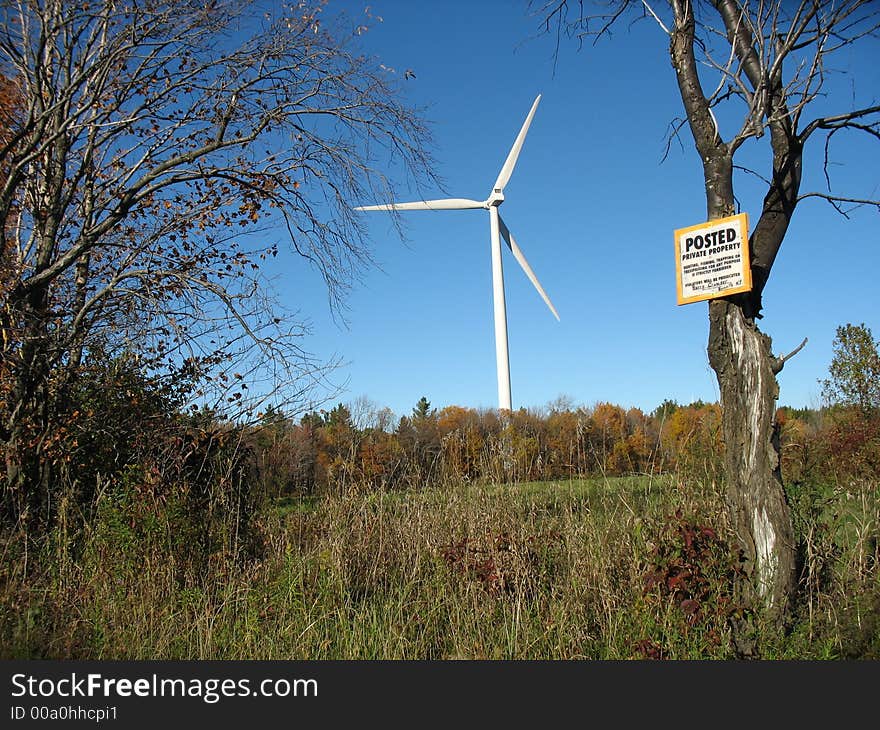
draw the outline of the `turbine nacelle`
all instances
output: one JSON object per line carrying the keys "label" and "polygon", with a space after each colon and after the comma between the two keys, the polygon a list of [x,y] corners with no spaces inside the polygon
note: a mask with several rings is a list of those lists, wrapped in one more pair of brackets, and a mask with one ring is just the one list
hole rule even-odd
{"label": "turbine nacelle", "polygon": [[442,210],[485,209],[490,212],[490,233],[492,248],[493,296],[494,307],[499,404],[500,409],[511,410],[509,360],[507,338],[507,328],[500,241],[504,240],[512,254],[557,320],[559,315],[528,263],[510,231],[498,213],[498,209],[505,199],[503,191],[512,174],[527,132],[541,97],[537,96],[486,201],[457,198],[363,206],[357,206],[355,210],[379,210],[392,211],[415,210]]}
{"label": "turbine nacelle", "polygon": [[501,188],[495,188],[487,199],[486,202],[486,208],[495,207],[499,206],[505,200],[504,195]]}

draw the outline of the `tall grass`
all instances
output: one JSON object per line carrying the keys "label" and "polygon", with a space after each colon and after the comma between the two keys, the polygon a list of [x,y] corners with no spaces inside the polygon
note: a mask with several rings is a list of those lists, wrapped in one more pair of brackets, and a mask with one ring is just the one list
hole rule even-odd
{"label": "tall grass", "polygon": [[[759,615],[744,615],[733,588],[738,563],[727,528],[721,488],[707,474],[705,478],[664,476],[487,485],[452,484],[419,491],[362,490],[355,485],[317,499],[268,503],[250,518],[261,544],[242,544],[232,528],[203,550],[181,533],[172,505],[146,510],[134,500],[102,494],[94,517],[71,535],[63,522],[35,548],[12,534],[5,537],[0,578],[0,637],[3,658],[180,659],[722,659],[734,657],[729,631],[732,621],[747,619],[754,626],[761,656],[772,658],[880,657],[880,575],[877,548],[880,495],[875,484],[861,483],[858,491],[827,490],[818,511],[794,508],[805,547],[803,590],[789,630],[780,634],[763,626]],[[816,504],[815,495],[800,495],[804,504]]]}

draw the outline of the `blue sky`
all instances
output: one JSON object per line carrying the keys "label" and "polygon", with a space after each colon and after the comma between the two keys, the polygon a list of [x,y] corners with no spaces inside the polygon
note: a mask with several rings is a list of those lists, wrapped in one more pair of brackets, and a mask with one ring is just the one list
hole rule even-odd
{"label": "blue sky", "polygon": [[[605,401],[649,411],[666,399],[717,401],[719,391],[706,357],[707,303],[676,305],[673,230],[706,220],[700,164],[687,133],[661,164],[669,122],[682,113],[664,32],[654,22],[642,21],[593,47],[563,38],[557,61],[552,37],[537,35],[539,23],[520,2],[450,0],[446,3],[371,1],[372,29],[360,39],[366,52],[399,74],[412,70],[403,87],[411,104],[426,107],[444,190],[424,191],[427,197],[485,198],[537,93],[543,95],[501,208],[502,215],[559,312],[561,321],[555,320],[507,250],[504,257],[513,407],[541,407],[562,395],[583,406]],[[388,212],[364,212],[377,267],[367,271],[348,297],[345,324],[332,318],[318,278],[308,279],[289,258],[277,282],[286,304],[310,319],[314,331],[306,347],[321,357],[339,356],[345,363],[333,377],[344,389],[335,400],[349,403],[363,396],[404,416],[424,394],[436,408],[452,404],[489,409],[497,406],[488,215],[484,210],[402,213],[406,241],[399,239]],[[786,354],[808,336],[809,344],[780,374],[780,405],[817,406],[820,402],[819,378],[826,377],[837,325],[864,322],[880,336],[880,216],[875,209],[859,208],[847,221],[821,200],[801,203],[765,293],[761,329],[773,337],[774,351]],[[842,149],[834,169],[836,192],[879,196],[880,145],[854,144]],[[858,98],[867,102],[880,86],[880,67],[865,55],[841,58],[841,67],[853,70]],[[742,211],[757,220],[763,191],[744,177],[736,185]],[[807,155],[804,192],[823,187],[820,138]],[[341,9],[358,19],[367,3],[331,0],[326,13]],[[851,77],[841,87],[845,102],[852,93]],[[422,198],[402,185],[400,199]],[[297,270],[295,289],[284,281]],[[353,205],[387,201],[358,200]]]}

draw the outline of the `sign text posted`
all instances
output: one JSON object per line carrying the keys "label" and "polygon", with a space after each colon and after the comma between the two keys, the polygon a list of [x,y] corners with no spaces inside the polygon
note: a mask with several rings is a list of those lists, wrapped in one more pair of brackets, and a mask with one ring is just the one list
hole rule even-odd
{"label": "sign text posted", "polygon": [[745,213],[675,230],[675,241],[677,294],[678,305],[722,297],[751,290],[752,286],[748,245],[748,217]]}

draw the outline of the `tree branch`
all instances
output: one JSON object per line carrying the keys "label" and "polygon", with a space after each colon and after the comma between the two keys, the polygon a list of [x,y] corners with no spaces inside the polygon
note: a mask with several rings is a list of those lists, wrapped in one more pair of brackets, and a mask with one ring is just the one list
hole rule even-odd
{"label": "tree branch", "polygon": [[[854,209],[863,206],[876,206],[880,212],[880,199],[872,199],[848,197],[833,195],[829,193],[812,192],[799,195],[798,201],[810,198],[818,198],[824,200],[834,207],[836,211],[846,218],[849,218],[849,212]],[[841,203],[849,203],[854,206],[848,211],[842,207]]]}
{"label": "tree branch", "polygon": [[786,355],[774,359],[771,366],[774,374],[778,374],[783,368],[786,361],[792,358],[799,353],[808,342],[808,338],[805,337],[798,347]]}
{"label": "tree branch", "polygon": [[875,114],[880,114],[880,105],[875,105],[843,114],[815,119],[809,123],[799,135],[799,139],[803,143],[818,129],[835,130],[848,127],[855,128],[868,133],[880,139],[880,131],[873,126],[853,124],[854,120]]}

